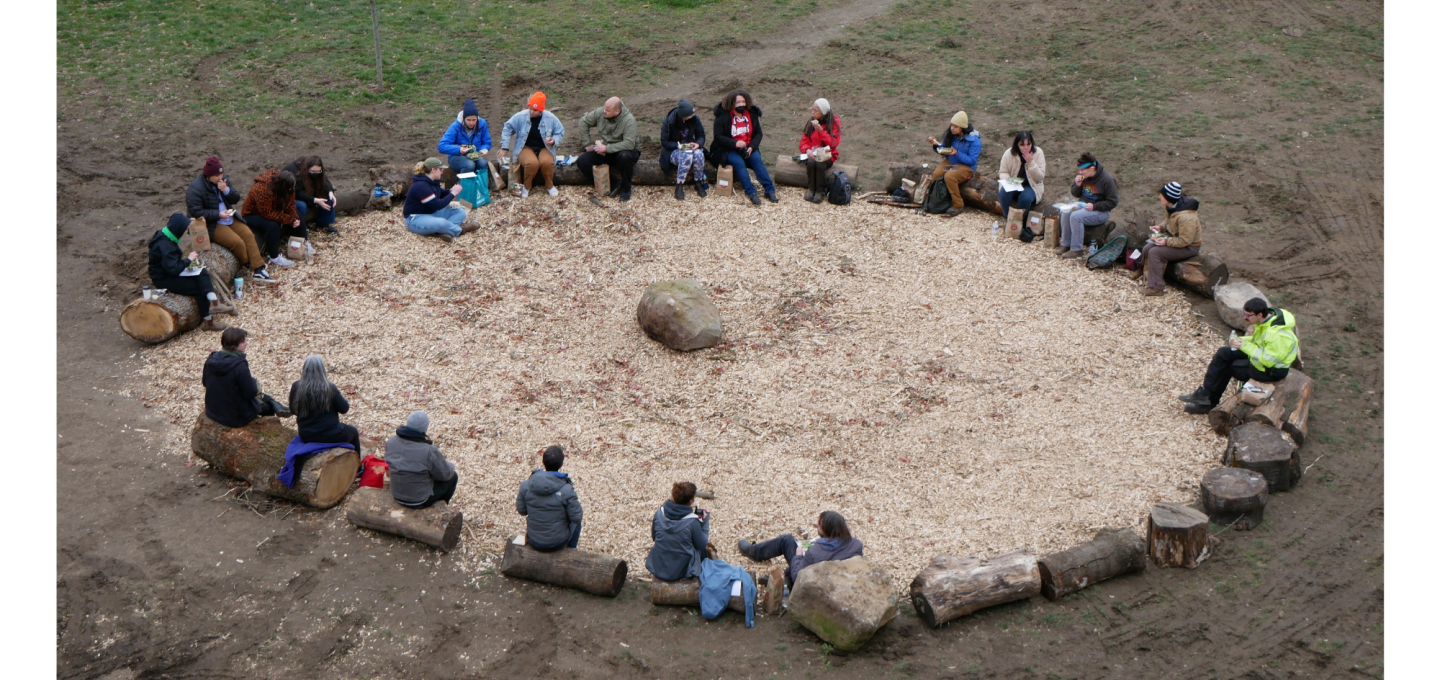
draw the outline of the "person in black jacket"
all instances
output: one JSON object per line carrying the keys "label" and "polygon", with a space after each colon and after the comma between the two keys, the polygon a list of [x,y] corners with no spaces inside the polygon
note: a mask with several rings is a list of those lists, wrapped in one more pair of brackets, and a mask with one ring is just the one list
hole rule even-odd
{"label": "person in black jacket", "polygon": [[227,327],[221,335],[222,350],[210,353],[203,368],[202,383],[205,388],[205,414],[212,420],[227,427],[235,428],[242,427],[260,416],[276,415],[282,417],[292,415],[288,409],[260,390],[258,383],[251,374],[245,352],[248,345],[246,331],[238,327]]}
{"label": "person in black jacket", "polygon": [[309,355],[303,364],[301,379],[292,384],[289,397],[290,408],[297,418],[297,429],[300,440],[305,443],[350,443],[357,452],[361,451],[358,428],[341,422],[338,415],[348,413],[349,404],[336,386],[328,380],[324,360],[320,355]]}
{"label": "person in black jacket", "polygon": [[760,121],[762,113],[746,90],[735,90],[729,94],[715,107],[714,140],[711,147],[711,159],[718,164],[726,164],[736,169],[735,176],[754,205],[761,205],[747,169],[754,171],[764,189],[766,199],[772,202],[778,202],[775,187],[761,156],[760,149],[763,133]]}
{"label": "person in black jacket", "polygon": [[[324,231],[334,235],[339,231],[334,227],[336,198],[333,185],[329,179],[320,156],[313,155],[299,158],[283,167],[282,171],[292,173],[296,178],[295,198],[301,221],[313,221]],[[307,253],[313,255],[314,251],[306,242]]]}
{"label": "person in black jacket", "polygon": [[274,282],[266,270],[266,260],[262,255],[253,233],[238,213],[243,197],[231,186],[218,157],[212,155],[206,161],[199,176],[194,179],[186,190],[186,201],[188,213],[191,218],[205,218],[212,242],[223,246],[232,252],[241,265],[251,269],[253,279],[258,283],[268,284]]}
{"label": "person in black jacket", "polygon": [[198,275],[180,276],[199,255],[195,251],[183,255],[179,247],[180,238],[188,228],[190,221],[185,215],[177,212],[170,217],[167,226],[157,231],[148,242],[149,258],[148,272],[155,288],[164,289],[174,294],[191,296],[195,299],[202,322],[199,328],[209,331],[223,331],[227,325],[212,318],[213,313],[233,313],[234,307],[215,303],[217,299],[208,271],[201,269]]}
{"label": "person in black jacket", "polygon": [[662,123],[660,136],[662,147],[660,162],[663,171],[676,173],[675,198],[684,201],[684,185],[687,175],[693,176],[697,194],[702,198],[707,196],[706,168],[705,131],[700,120],[695,114],[693,104],[682,98],[676,107],[669,112]]}

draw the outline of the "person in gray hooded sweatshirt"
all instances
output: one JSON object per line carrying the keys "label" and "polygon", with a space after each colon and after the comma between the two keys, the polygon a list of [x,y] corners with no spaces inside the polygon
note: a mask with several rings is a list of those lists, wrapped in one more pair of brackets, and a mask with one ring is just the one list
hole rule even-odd
{"label": "person in gray hooded sweatshirt", "polygon": [[536,469],[528,479],[521,484],[516,501],[517,513],[527,517],[527,543],[539,552],[551,552],[567,547],[577,549],[582,524],[583,512],[572,482],[566,473],[559,472],[565,457],[562,447],[553,445],[544,450],[542,460],[544,469]]}
{"label": "person in gray hooded sweatshirt", "polygon": [[426,508],[441,500],[448,502],[452,499],[458,485],[458,476],[453,463],[447,461],[426,433],[429,425],[428,413],[415,411],[387,442],[385,460],[389,467],[392,495],[397,502],[408,507]]}
{"label": "person in gray hooded sweatshirt", "polygon": [[645,565],[648,571],[661,581],[675,581],[700,576],[702,563],[707,554],[710,515],[705,510],[692,508],[696,492],[696,484],[689,482],[677,482],[672,487],[671,500],[667,500],[655,514],[652,524],[652,537],[654,543],[647,557]]}

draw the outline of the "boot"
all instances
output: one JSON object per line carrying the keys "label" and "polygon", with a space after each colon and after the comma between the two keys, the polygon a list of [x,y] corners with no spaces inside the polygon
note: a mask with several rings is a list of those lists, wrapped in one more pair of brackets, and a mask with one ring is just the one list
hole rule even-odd
{"label": "boot", "polygon": [[435,235],[437,236],[447,243],[453,243],[454,238],[451,234],[440,232]]}
{"label": "boot", "polygon": [[1179,401],[1189,404],[1208,404],[1210,401],[1209,393],[1202,387],[1198,388],[1192,393],[1178,397]]}
{"label": "boot", "polygon": [[1135,281],[1139,279],[1143,274],[1143,269],[1136,268],[1138,269],[1126,272],[1125,275],[1129,280]]}
{"label": "boot", "polygon": [[772,203],[778,203],[778,198],[774,190],[770,190],[765,192],[765,198]]}
{"label": "boot", "polygon": [[814,198],[815,192],[812,190],[807,189],[804,195],[804,200],[810,202],[814,202]]}
{"label": "boot", "polygon": [[1185,413],[1200,415],[1207,414],[1215,408],[1211,404],[1207,402],[1202,404],[1187,404],[1184,408]]}
{"label": "boot", "polygon": [[232,305],[228,305],[217,302],[211,302],[210,309],[211,314],[235,314],[235,307]]}
{"label": "boot", "polygon": [[285,418],[293,416],[292,411],[286,406],[275,402],[274,407],[276,417]]}
{"label": "boot", "polygon": [[703,181],[696,184],[695,190],[698,197],[703,198],[707,197],[708,185]]}
{"label": "boot", "polygon": [[758,194],[753,193],[748,195],[749,200],[756,206],[760,206],[761,202]]}
{"label": "boot", "polygon": [[1142,295],[1147,296],[1161,296],[1165,293],[1163,289],[1156,289],[1148,287],[1148,285],[1144,285],[1142,292]]}
{"label": "boot", "polygon": [[604,196],[609,197],[613,198],[616,197],[620,194],[620,188],[618,185],[611,188]]}
{"label": "boot", "polygon": [[1068,250],[1059,257],[1066,259],[1073,259],[1082,257],[1084,255],[1084,251],[1080,250]]}
{"label": "boot", "polygon": [[214,320],[213,318],[208,318],[203,320],[200,328],[205,331],[222,331],[229,327],[228,325],[222,322]]}
{"label": "boot", "polygon": [[1068,247],[1064,246],[1057,246],[1053,248],[1053,253],[1057,256],[1063,255],[1067,250],[1068,252]]}
{"label": "boot", "polygon": [[676,184],[674,195],[677,200],[685,200],[684,190],[682,184]]}
{"label": "boot", "polygon": [[478,223],[472,221],[468,221],[460,225],[462,235],[468,233],[474,232],[481,227]]}
{"label": "boot", "polygon": [[740,539],[737,546],[739,552],[744,556],[755,561],[759,561],[754,556],[754,544],[746,539]]}

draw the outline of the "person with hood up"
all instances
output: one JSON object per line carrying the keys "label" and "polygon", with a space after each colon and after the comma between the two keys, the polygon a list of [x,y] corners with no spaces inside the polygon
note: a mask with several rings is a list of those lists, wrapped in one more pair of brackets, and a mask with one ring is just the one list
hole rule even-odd
{"label": "person with hood up", "polygon": [[830,104],[827,99],[819,98],[811,105],[810,118],[802,129],[802,138],[799,145],[800,153],[806,155],[805,163],[807,178],[807,189],[804,200],[818,204],[824,201],[826,193],[826,176],[829,169],[838,159],[838,148],[841,137],[841,123],[839,118],[833,114]]}
{"label": "person with hood up", "polygon": [[250,268],[255,283],[267,284],[275,282],[266,270],[266,262],[262,255],[253,233],[241,217],[237,217],[236,213],[242,202],[242,197],[229,183],[220,160],[217,156],[210,156],[205,162],[200,175],[191,182],[186,191],[186,203],[189,217],[205,219],[211,241],[230,250],[242,266]]}
{"label": "person with hood up", "polygon": [[622,202],[631,200],[634,166],[639,158],[639,139],[637,121],[619,97],[609,97],[603,106],[589,112],[580,118],[579,125],[584,140],[594,140],[577,159],[576,164],[589,183],[594,184],[593,169],[595,165],[605,164],[610,166],[618,177],[611,177],[611,187],[606,196],[618,196]]}
{"label": "person with hood up", "polygon": [[148,242],[149,259],[148,272],[155,288],[164,289],[174,294],[194,297],[201,320],[200,329],[208,331],[220,331],[226,329],[227,325],[212,318],[213,313],[234,313],[233,306],[219,304],[209,272],[202,268],[197,275],[181,276],[200,258],[196,251],[183,255],[179,246],[181,237],[188,230],[190,219],[178,212],[171,215],[166,226],[157,231]]}
{"label": "person with hood up", "polygon": [[1185,404],[1184,411],[1193,414],[1207,414],[1220,402],[1231,380],[1276,383],[1286,379],[1290,367],[1299,357],[1299,345],[1294,314],[1286,310],[1269,306],[1263,298],[1256,297],[1249,300],[1243,306],[1244,321],[1253,326],[1253,335],[1232,338],[1228,346],[1217,350],[1208,367],[1202,386],[1192,393],[1178,397]]}
{"label": "person with hood up", "polygon": [[1183,194],[1182,187],[1178,182],[1169,182],[1159,190],[1159,201],[1168,214],[1165,227],[1151,226],[1154,235],[1143,247],[1140,260],[1143,266],[1126,274],[1132,280],[1138,280],[1142,274],[1148,277],[1142,293],[1148,296],[1163,296],[1164,288],[1163,275],[1169,262],[1188,259],[1199,254],[1201,243],[1201,223],[1198,217],[1198,200]]}
{"label": "person with hood up", "polygon": [[764,137],[761,122],[762,113],[747,90],[737,89],[726,95],[714,109],[715,122],[713,129],[715,137],[711,147],[711,159],[718,164],[725,164],[734,168],[735,177],[752,203],[758,207],[760,200],[749,174],[750,169],[754,171],[764,190],[766,199],[773,203],[778,201],[774,184],[763,161],[759,148]]}
{"label": "person with hood up", "polygon": [[706,510],[693,508],[697,487],[692,482],[677,482],[672,486],[671,497],[656,512],[652,521],[652,539],[654,543],[646,559],[645,568],[660,581],[674,581],[700,577],[702,564],[707,555],[710,515]]}
{"label": "person with hood up", "polygon": [[693,177],[697,195],[703,199],[707,194],[705,132],[702,122],[695,113],[693,104],[682,98],[675,107],[671,109],[662,123],[660,135],[662,149],[659,161],[664,172],[674,171],[676,175],[675,197],[679,200],[684,200],[684,185],[687,175]]}
{"label": "person with hood up", "polygon": [[450,204],[463,188],[457,181],[448,191],[439,183],[443,172],[443,163],[437,157],[430,157],[414,166],[411,186],[407,191],[402,213],[407,229],[416,234],[437,236],[447,243],[453,242],[454,237],[477,230],[478,223],[466,220],[468,213],[463,207]]}
{"label": "person with hood up", "polygon": [[1086,152],[1081,154],[1077,162],[1078,173],[1073,180],[1070,191],[1071,195],[1082,199],[1083,204],[1080,208],[1067,212],[1062,211],[1059,216],[1061,232],[1059,245],[1055,251],[1058,256],[1065,258],[1078,258],[1084,254],[1084,244],[1085,226],[1105,224],[1110,219],[1110,213],[1118,204],[1118,186],[1112,175],[1106,171],[1093,154]]}
{"label": "person with hood up", "polygon": [[426,508],[439,501],[450,502],[458,486],[458,474],[453,463],[448,461],[427,435],[430,419],[425,411],[415,411],[408,416],[406,421],[386,443],[385,462],[388,466],[391,494],[398,504],[413,508]]}
{"label": "person with hood up", "polygon": [[[546,110],[547,96],[538,90],[527,101],[526,108],[510,117],[502,128],[501,152],[509,153],[512,170],[511,180],[518,189],[521,199],[528,198],[529,192],[533,187],[537,175],[543,176],[547,192],[553,197],[558,196],[553,180],[556,147],[564,140],[564,128],[558,117]],[[521,176],[514,175],[518,171]]]}
{"label": "person with hood up", "polygon": [[572,483],[567,474],[559,471],[566,456],[561,446],[553,445],[544,450],[542,457],[543,469],[536,469],[528,479],[522,483],[517,494],[516,507],[518,514],[527,517],[526,541],[533,548],[542,552],[552,552],[568,547],[572,549],[577,548],[582,526],[583,511]]}
{"label": "person with hood up", "polygon": [[958,111],[951,119],[949,126],[941,141],[933,137],[927,138],[935,152],[945,157],[945,162],[938,164],[931,178],[936,181],[943,180],[948,190],[952,205],[945,213],[951,216],[958,215],[964,208],[960,185],[974,177],[982,149],[981,135],[971,125],[966,111]]}
{"label": "person with hood up", "polygon": [[477,172],[480,165],[488,163],[487,157],[492,145],[492,141],[486,120],[479,115],[478,107],[473,99],[466,99],[454,122],[450,124],[438,143],[437,150],[441,153],[447,155],[448,166],[457,173]]}
{"label": "person with hood up", "polygon": [[738,552],[755,561],[762,562],[783,555],[789,567],[786,573],[786,586],[792,586],[800,571],[813,564],[825,561],[837,561],[863,554],[863,545],[861,541],[852,537],[845,519],[840,513],[833,511],[824,511],[819,516],[816,527],[819,537],[807,547],[789,533],[758,544],[743,539],[738,542]]}
{"label": "person with hood up", "polygon": [[251,373],[245,352],[248,346],[247,333],[244,329],[234,326],[225,328],[221,337],[222,349],[209,355],[203,367],[202,384],[205,389],[205,415],[213,421],[230,428],[242,427],[261,416],[287,417],[292,415],[289,409],[261,391],[258,383]]}

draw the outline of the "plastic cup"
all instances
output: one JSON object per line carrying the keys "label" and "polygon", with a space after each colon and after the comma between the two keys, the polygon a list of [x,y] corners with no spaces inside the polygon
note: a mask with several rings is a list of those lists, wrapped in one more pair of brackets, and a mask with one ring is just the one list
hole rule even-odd
{"label": "plastic cup", "polygon": [[142,286],[142,297],[144,300],[148,300],[152,299],[152,288],[149,286]]}

